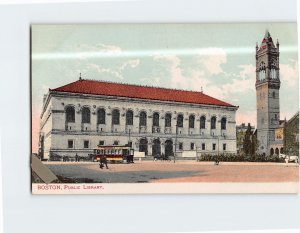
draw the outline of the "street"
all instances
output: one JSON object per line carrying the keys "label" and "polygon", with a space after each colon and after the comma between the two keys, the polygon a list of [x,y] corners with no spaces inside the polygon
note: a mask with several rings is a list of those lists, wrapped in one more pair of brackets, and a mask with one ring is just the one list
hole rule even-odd
{"label": "street", "polygon": [[108,164],[109,169],[104,168],[102,169],[99,168],[99,163],[85,162],[45,162],[44,164],[48,166],[53,173],[58,176],[70,179],[76,179],[84,183],[152,183],[157,182],[161,183],[188,182],[297,182],[299,179],[299,165],[291,162],[287,165],[282,163],[262,163],[240,162],[222,162],[217,166],[212,162],[178,161],[175,163],[172,161],[137,161],[132,164]]}

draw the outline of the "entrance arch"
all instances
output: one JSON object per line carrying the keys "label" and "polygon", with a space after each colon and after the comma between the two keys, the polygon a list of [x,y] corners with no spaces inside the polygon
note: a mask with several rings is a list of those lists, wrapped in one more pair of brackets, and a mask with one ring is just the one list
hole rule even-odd
{"label": "entrance arch", "polygon": [[272,147],[270,150],[270,155],[273,155],[274,153],[274,149]]}
{"label": "entrance arch", "polygon": [[165,143],[165,155],[168,156],[173,156],[173,144],[172,140],[166,140]]}
{"label": "entrance arch", "polygon": [[148,142],[146,138],[142,138],[141,140],[140,138],[139,145],[139,152],[145,152],[145,155],[148,155]]}
{"label": "entrance arch", "polygon": [[279,155],[279,149],[277,147],[275,150],[275,154],[278,155]]}
{"label": "entrance arch", "polygon": [[154,139],[156,140],[153,140],[152,150],[152,154],[153,156],[160,155],[161,153],[161,143],[159,139]]}

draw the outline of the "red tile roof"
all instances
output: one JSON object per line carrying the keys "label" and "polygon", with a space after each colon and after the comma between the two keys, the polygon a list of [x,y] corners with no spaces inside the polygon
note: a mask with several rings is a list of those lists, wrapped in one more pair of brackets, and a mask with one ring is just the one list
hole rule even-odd
{"label": "red tile roof", "polygon": [[128,84],[124,84],[108,82],[91,80],[86,80],[83,79],[76,81],[60,87],[54,89],[50,89],[51,92],[65,92],[98,95],[112,96],[134,98],[143,99],[147,99],[163,101],[169,101],[187,103],[197,104],[214,105],[220,106],[235,107],[235,106],[209,96],[201,92],[178,90],[172,89],[142,86]]}

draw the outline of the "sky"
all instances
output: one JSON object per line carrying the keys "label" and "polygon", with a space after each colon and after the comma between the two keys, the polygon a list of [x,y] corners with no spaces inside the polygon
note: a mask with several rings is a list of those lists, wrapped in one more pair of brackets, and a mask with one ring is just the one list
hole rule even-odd
{"label": "sky", "polygon": [[257,42],[259,46],[267,29],[270,33],[274,42],[279,41],[280,45],[280,78],[281,82],[280,95],[280,119],[290,119],[299,109],[299,92],[297,46],[297,27],[295,23],[256,23],[244,24],[102,24],[80,25],[32,25],[31,42],[32,56],[32,152],[38,152],[38,138],[40,117],[43,97],[49,90],[78,80],[81,72],[82,79],[103,80],[124,83],[199,91],[237,106],[239,106],[236,116],[237,124],[249,123],[256,126],[255,65],[255,47]]}

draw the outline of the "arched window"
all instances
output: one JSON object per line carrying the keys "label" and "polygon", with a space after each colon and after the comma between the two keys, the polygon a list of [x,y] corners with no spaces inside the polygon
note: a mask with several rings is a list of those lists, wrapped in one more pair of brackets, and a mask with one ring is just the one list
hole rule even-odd
{"label": "arched window", "polygon": [[101,108],[102,109],[98,109],[97,114],[97,123],[100,124],[105,124],[105,118],[106,114],[105,116],[106,112],[105,114],[105,109]]}
{"label": "arched window", "polygon": [[265,79],[266,77],[266,70],[265,63],[263,62],[260,63],[259,72],[259,80],[261,81]]}
{"label": "arched window", "polygon": [[126,125],[133,125],[133,111],[132,110],[128,110],[126,113]]}
{"label": "arched window", "polygon": [[153,126],[157,126],[158,128],[159,124],[159,114],[158,113],[154,113],[153,116]]}
{"label": "arched window", "polygon": [[90,109],[87,107],[83,107],[82,110],[82,123],[90,123]]}
{"label": "arched window", "polygon": [[200,119],[200,129],[205,129],[206,126],[205,125],[206,120],[205,116],[201,116]]}
{"label": "arched window", "polygon": [[112,125],[119,125],[120,123],[120,113],[118,109],[114,109],[112,112]]}
{"label": "arched window", "polygon": [[211,129],[216,129],[216,117],[214,116],[212,117],[211,118]]}
{"label": "arched window", "polygon": [[146,126],[147,124],[147,114],[145,112],[141,112],[140,114],[139,121],[139,126]]}
{"label": "arched window", "polygon": [[183,115],[181,114],[180,113],[177,117],[177,127],[183,127]]}
{"label": "arched window", "polygon": [[171,114],[169,113],[168,112],[165,116],[165,127],[171,127]]}
{"label": "arched window", "polygon": [[270,155],[273,155],[274,153],[274,149],[272,147],[270,150]]}
{"label": "arched window", "polygon": [[68,106],[66,109],[66,122],[75,122],[75,108],[72,106]]}
{"label": "arched window", "polygon": [[221,130],[226,130],[226,119],[224,116],[221,120]]}
{"label": "arched window", "polygon": [[189,118],[189,128],[194,128],[195,118],[195,116],[194,115],[190,115]]}

